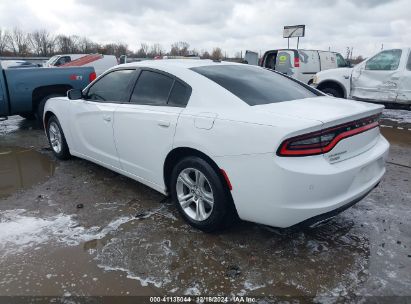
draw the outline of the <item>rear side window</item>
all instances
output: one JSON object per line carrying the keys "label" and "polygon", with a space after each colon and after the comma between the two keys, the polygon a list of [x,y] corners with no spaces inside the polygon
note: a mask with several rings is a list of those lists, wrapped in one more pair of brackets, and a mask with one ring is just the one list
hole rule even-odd
{"label": "rear side window", "polygon": [[235,95],[251,106],[256,105],[266,104],[313,97],[320,96],[320,93],[316,93],[295,81],[269,70],[261,68],[244,65],[214,65],[192,68],[190,69],[202,75],[215,82]]}
{"label": "rear side window", "polygon": [[138,79],[137,83],[132,94],[130,102],[133,103],[151,105],[166,105],[169,96],[173,85],[174,79],[165,75],[158,73],[144,70],[141,74]]}
{"label": "rear side window", "polygon": [[174,84],[173,88],[170,94],[168,102],[168,105],[173,106],[181,107],[185,107],[191,94],[191,88],[177,80],[176,80]]}
{"label": "rear side window", "polygon": [[127,88],[133,74],[134,70],[118,70],[109,73],[105,75],[93,84],[88,91],[87,95],[87,99],[92,100],[104,102],[121,102],[125,96],[127,92]]}

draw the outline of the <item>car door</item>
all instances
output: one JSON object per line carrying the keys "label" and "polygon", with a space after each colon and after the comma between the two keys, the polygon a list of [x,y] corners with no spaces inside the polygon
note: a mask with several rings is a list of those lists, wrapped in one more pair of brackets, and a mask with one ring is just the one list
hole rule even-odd
{"label": "car door", "polygon": [[138,78],[134,87],[128,104],[120,104],[116,109],[114,115],[114,135],[117,149],[122,167],[128,173],[150,183],[154,187],[158,187],[164,189],[163,172],[164,161],[173,144],[173,140],[179,115],[187,103],[192,89],[185,83],[169,74],[151,69],[141,69]]}
{"label": "car door", "polygon": [[75,151],[86,158],[93,160],[110,167],[121,168],[114,141],[113,134],[114,109],[128,98],[130,88],[131,80],[135,75],[135,69],[119,69],[106,74],[94,82],[84,93],[84,99],[74,100],[70,100],[70,109],[71,121],[70,128]]}
{"label": "car door", "polygon": [[353,69],[351,81],[351,95],[354,99],[383,101],[388,102],[394,102],[397,97],[401,71],[400,70],[400,62],[402,54],[402,49],[394,49],[382,51],[366,61],[365,63],[358,66]]}
{"label": "car door", "polygon": [[396,101],[399,103],[406,103],[410,104],[411,100],[411,51],[408,51],[408,56],[405,69],[403,71],[402,75],[401,75],[399,84],[399,88]]}

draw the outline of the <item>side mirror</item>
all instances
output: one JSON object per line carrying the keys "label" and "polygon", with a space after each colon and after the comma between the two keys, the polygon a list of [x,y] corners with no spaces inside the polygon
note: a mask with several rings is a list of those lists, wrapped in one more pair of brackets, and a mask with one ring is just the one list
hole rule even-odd
{"label": "side mirror", "polygon": [[77,100],[82,98],[83,97],[82,90],[78,89],[72,89],[68,91],[67,94],[68,99],[73,100]]}

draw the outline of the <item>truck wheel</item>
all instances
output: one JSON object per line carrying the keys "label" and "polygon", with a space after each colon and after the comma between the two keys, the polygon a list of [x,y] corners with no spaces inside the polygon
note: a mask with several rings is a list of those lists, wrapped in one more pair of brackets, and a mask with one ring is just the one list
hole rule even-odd
{"label": "truck wheel", "polygon": [[51,146],[53,153],[58,159],[65,160],[69,159],[71,155],[62,129],[57,117],[54,115],[49,118],[46,128],[46,132],[50,146]]}
{"label": "truck wheel", "polygon": [[343,98],[344,96],[337,90],[333,88],[324,88],[320,90],[322,91],[322,92],[328,95],[339,98]]}
{"label": "truck wheel", "polygon": [[20,114],[20,116],[28,120],[35,120],[36,118],[37,117],[33,114],[32,113],[28,114]]}
{"label": "truck wheel", "polygon": [[36,111],[36,115],[38,123],[41,129],[42,127],[43,129],[43,120],[44,108],[46,103],[48,99],[55,97],[63,97],[66,95],[58,94],[52,94],[45,96],[40,102],[37,107]]}

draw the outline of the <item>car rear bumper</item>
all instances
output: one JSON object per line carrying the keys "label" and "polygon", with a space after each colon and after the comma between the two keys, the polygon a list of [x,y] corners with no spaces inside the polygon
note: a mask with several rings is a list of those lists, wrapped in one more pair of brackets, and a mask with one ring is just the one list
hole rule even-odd
{"label": "car rear bumper", "polygon": [[359,155],[331,165],[322,155],[298,158],[276,157],[275,153],[216,158],[218,165],[225,170],[233,187],[232,196],[240,218],[246,220],[274,227],[287,228],[301,223],[311,225],[344,210],[360,200],[370,192],[381,180],[385,172],[385,160],[387,156],[389,145],[385,138],[379,135],[378,139],[373,147]]}

